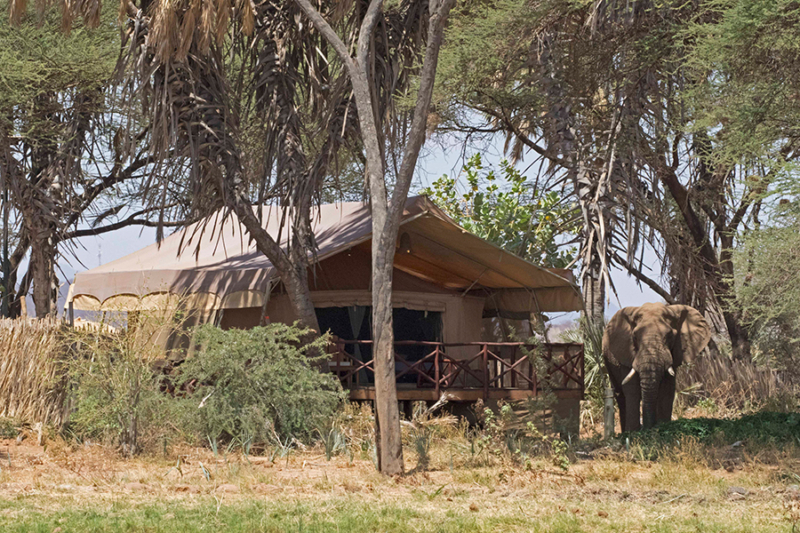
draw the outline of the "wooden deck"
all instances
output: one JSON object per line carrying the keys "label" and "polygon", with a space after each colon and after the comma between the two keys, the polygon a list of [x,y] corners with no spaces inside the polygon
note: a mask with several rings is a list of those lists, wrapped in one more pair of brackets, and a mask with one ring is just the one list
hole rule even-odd
{"label": "wooden deck", "polygon": [[[398,400],[436,401],[446,392],[452,401],[472,402],[479,400],[519,400],[539,396],[546,390],[561,399],[582,399],[584,391],[584,353],[582,344],[550,343],[536,345],[521,343],[446,343],[415,341],[402,341],[395,344],[396,373]],[[374,371],[371,341],[350,341],[334,339],[331,348],[330,369],[341,381],[351,400],[374,400]]]}

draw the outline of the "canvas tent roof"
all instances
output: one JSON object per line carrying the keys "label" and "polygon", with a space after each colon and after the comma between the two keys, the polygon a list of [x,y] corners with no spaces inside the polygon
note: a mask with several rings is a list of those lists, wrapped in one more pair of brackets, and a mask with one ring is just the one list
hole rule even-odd
{"label": "canvas tent roof", "polygon": [[[124,303],[132,299],[169,294],[194,295],[197,306],[216,307],[252,307],[252,300],[247,294],[263,294],[269,279],[277,274],[269,260],[248,240],[246,232],[233,214],[224,219],[220,212],[207,221],[194,224],[169,236],[161,242],[96,268],[77,274],[68,299],[76,309],[93,310],[104,308],[113,300],[115,309],[125,308]],[[493,294],[492,303],[497,310],[506,309],[552,311],[572,311],[581,309],[581,297],[569,271],[543,268],[523,260],[465,231],[425,197],[408,198],[402,218],[400,246],[395,261],[396,268],[418,278],[454,291],[486,290]],[[322,205],[314,220],[314,232],[318,247],[316,258],[318,262],[370,240],[371,236],[371,219],[369,206],[361,202]],[[271,235],[281,234],[283,209],[273,206],[262,208],[264,226]],[[287,242],[284,227],[281,242]]]}

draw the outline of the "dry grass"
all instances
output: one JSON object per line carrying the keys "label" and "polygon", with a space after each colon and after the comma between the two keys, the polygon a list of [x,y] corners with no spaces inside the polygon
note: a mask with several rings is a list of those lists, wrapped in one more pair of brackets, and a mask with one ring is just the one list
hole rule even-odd
{"label": "dry grass", "polygon": [[765,408],[772,410],[793,410],[796,406],[797,392],[791,383],[784,379],[778,372],[751,362],[735,361],[723,353],[708,353],[697,359],[692,365],[679,370],[677,387],[680,392],[676,400],[676,411],[684,415],[684,411],[691,407],[700,407],[701,414],[720,416],[738,415]]}
{"label": "dry grass", "polygon": [[[258,457],[164,443],[163,450],[125,460],[114,449],[87,442],[81,445],[56,437],[39,447],[33,438],[0,440],[0,531],[170,531],[551,531],[555,532],[592,531],[714,532],[791,531],[800,519],[800,449],[795,445],[757,447],[705,444],[686,436],[652,462],[646,450],[636,446],[601,446],[583,441],[561,452],[545,436],[521,453],[509,435],[523,427],[516,418],[505,420],[501,413],[479,430],[438,409],[417,408],[414,418],[402,425],[408,476],[387,479],[374,471],[374,424],[370,408],[349,403],[330,429],[343,443],[328,462],[322,442],[308,448],[296,442],[292,449],[267,449]],[[6,355],[0,367],[0,402],[7,407],[5,416],[59,425],[55,406],[64,404],[63,390],[56,394],[60,369],[52,356],[58,343],[58,322],[14,322],[0,322],[0,348]],[[758,406],[789,391],[774,375],[751,366],[720,360],[701,360],[680,378],[703,383],[691,399],[714,399],[724,414],[744,405]]]}
{"label": "dry grass", "polygon": [[64,404],[67,395],[65,370],[59,353],[62,324],[58,319],[39,320],[19,319],[0,319],[0,417],[12,418],[27,424],[41,424],[60,428],[69,416]]}
{"label": "dry grass", "polygon": [[[322,443],[307,448],[298,444],[284,455],[270,449],[257,457],[178,445],[154,454],[124,459],[111,448],[54,438],[42,448],[33,441],[0,440],[0,530],[7,531],[126,531],[358,531],[415,532],[419,531],[694,532],[790,531],[800,518],[800,455],[797,446],[758,448],[707,445],[687,437],[655,461],[646,460],[635,446],[574,447],[569,450],[570,465],[565,471],[555,465],[549,452],[530,456],[526,462],[506,447],[506,443],[445,413],[425,411],[420,404],[413,420],[403,423],[407,476],[390,478],[377,474],[372,463],[372,412],[366,406],[348,405],[334,426],[346,437],[346,447],[327,461]],[[420,434],[427,440],[426,458],[419,456]]]}
{"label": "dry grass", "polygon": [[[369,459],[341,454],[327,462],[320,447],[298,450],[273,462],[266,457],[215,456],[208,449],[175,447],[166,454],[125,460],[103,446],[76,446],[60,440],[51,441],[46,448],[0,440],[0,529],[7,531],[52,530],[58,526],[64,531],[286,531],[616,531],[701,532],[790,531],[795,520],[792,510],[800,497],[790,473],[799,471],[798,456],[775,455],[767,462],[745,454],[736,469],[709,468],[701,458],[707,450],[690,444],[659,462],[639,461],[622,451],[597,450],[591,459],[577,460],[567,472],[559,472],[543,457],[527,467],[499,454],[481,466],[472,466],[464,449],[469,437],[444,423],[441,436],[433,439],[429,468],[400,478],[387,478],[376,473]],[[413,466],[415,452],[406,448],[407,464]]]}

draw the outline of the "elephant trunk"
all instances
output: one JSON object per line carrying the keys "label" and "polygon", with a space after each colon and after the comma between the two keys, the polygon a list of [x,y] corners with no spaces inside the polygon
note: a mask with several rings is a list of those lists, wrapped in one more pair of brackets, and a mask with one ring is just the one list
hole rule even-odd
{"label": "elephant trunk", "polygon": [[660,378],[663,374],[663,369],[655,367],[647,367],[640,370],[640,378],[642,398],[642,422],[644,430],[654,427],[657,421],[658,399],[658,394],[660,382]]}

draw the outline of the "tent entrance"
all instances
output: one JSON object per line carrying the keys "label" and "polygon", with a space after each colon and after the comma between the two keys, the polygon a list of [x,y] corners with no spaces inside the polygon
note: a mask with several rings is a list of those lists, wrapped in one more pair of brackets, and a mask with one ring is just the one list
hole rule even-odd
{"label": "tent entrance", "polygon": [[[442,312],[437,312],[413,310],[402,308],[394,308],[393,313],[393,324],[395,341],[423,341],[442,342]],[[395,353],[410,363],[420,360],[433,350],[431,346],[395,345]],[[417,383],[417,376],[412,373],[397,378],[397,383]],[[398,360],[396,367],[398,372],[405,370],[403,363]]]}
{"label": "tent entrance", "polygon": [[[328,307],[315,309],[320,328],[324,332],[329,332],[343,340],[371,340],[371,306],[349,306],[347,307]],[[421,341],[442,342],[442,312],[422,311],[395,307],[393,311],[393,325],[395,341]],[[419,361],[431,350],[425,346],[396,346],[396,353],[409,362]],[[345,349],[349,354],[362,361],[372,359],[372,345],[347,345]],[[406,375],[398,378],[398,383],[417,382],[414,375]],[[403,371],[400,367],[402,363],[398,362],[398,371]],[[366,379],[366,374],[362,377]]]}

